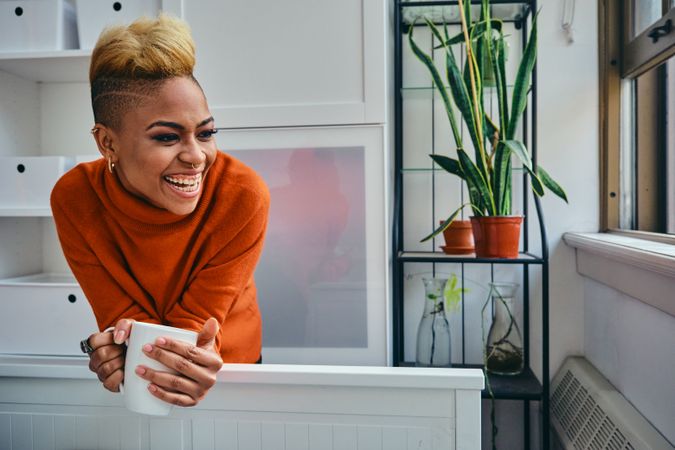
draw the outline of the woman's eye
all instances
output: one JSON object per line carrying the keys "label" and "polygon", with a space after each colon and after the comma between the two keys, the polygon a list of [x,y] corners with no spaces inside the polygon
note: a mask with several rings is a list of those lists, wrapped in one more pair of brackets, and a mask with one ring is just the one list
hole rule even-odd
{"label": "woman's eye", "polygon": [[163,134],[155,136],[151,139],[164,143],[170,143],[178,140],[179,138],[177,134]]}
{"label": "woman's eye", "polygon": [[210,130],[206,130],[199,133],[198,137],[205,140],[210,138],[219,131],[216,129],[212,129]]}

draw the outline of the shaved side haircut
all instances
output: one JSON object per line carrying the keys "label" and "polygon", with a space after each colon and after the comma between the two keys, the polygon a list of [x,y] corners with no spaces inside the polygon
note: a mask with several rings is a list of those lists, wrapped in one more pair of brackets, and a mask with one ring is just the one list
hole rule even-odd
{"label": "shaved side haircut", "polygon": [[195,45],[186,22],[162,13],[157,19],[140,18],[127,26],[110,27],[102,32],[93,51],[89,74],[92,106],[95,121],[116,130],[120,129],[124,115],[130,110],[151,99],[153,95],[167,79],[175,77],[187,77],[199,85],[193,75],[195,60]]}

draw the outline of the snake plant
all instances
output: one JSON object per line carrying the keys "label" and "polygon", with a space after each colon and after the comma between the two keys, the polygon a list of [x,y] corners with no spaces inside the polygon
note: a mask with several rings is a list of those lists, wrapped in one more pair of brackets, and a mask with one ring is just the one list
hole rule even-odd
{"label": "snake plant", "polygon": [[[543,196],[545,187],[567,203],[567,198],[563,189],[543,168],[534,165],[527,148],[516,136],[518,122],[526,107],[532,72],[535,64],[537,41],[537,25],[535,17],[517,72],[510,103],[507,88],[505,61],[506,46],[501,21],[490,17],[489,0],[482,0],[480,20],[471,22],[471,8],[464,5],[467,0],[458,0],[461,22],[461,32],[453,37],[448,34],[447,24],[443,24],[443,35],[436,25],[426,18],[427,25],[440,44],[437,48],[444,49],[447,87],[432,58],[419,47],[413,38],[415,23],[409,27],[408,38],[413,53],[427,68],[444,104],[456,147],[457,159],[438,154],[429,155],[441,168],[461,178],[467,185],[470,202],[459,207],[435,230],[421,241],[430,239],[447,228],[465,206],[470,205],[475,216],[506,216],[511,214],[511,156],[516,155],[529,175],[532,191],[539,196]],[[484,106],[484,81],[487,76],[494,78],[498,103],[498,116],[490,117]],[[473,153],[473,160],[468,154],[453,107],[453,102],[466,125]],[[452,50],[456,44],[465,48],[466,62],[461,70]]]}

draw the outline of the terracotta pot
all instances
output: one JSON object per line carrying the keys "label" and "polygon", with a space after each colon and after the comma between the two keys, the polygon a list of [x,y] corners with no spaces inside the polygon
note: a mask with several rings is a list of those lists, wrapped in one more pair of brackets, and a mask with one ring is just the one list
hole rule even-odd
{"label": "terracotta pot", "polygon": [[445,240],[445,245],[441,247],[444,253],[449,254],[460,255],[473,253],[475,250],[471,222],[468,220],[454,220],[443,232]]}
{"label": "terracotta pot", "polygon": [[523,218],[522,216],[485,216],[483,217],[471,217],[472,226],[475,243],[477,257],[504,258],[518,258],[519,246],[520,230]]}

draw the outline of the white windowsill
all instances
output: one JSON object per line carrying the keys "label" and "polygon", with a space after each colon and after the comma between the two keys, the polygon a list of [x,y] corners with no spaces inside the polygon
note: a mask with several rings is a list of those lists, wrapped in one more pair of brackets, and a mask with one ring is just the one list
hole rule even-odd
{"label": "white windowsill", "polygon": [[675,246],[667,243],[651,241],[613,233],[571,233],[565,233],[563,239],[568,245],[576,249],[576,257],[577,271],[582,275],[593,279],[644,302],[669,314],[675,316]]}

